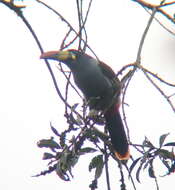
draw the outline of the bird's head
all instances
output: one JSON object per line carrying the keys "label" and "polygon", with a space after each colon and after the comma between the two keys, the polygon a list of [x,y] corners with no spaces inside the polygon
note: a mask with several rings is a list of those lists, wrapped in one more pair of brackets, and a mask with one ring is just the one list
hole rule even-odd
{"label": "bird's head", "polygon": [[74,63],[77,62],[83,58],[87,56],[87,55],[80,51],[79,51],[72,49],[68,49],[70,50],[60,51],[50,51],[42,53],[40,57],[41,59],[45,59],[59,61],[64,63],[69,66]]}

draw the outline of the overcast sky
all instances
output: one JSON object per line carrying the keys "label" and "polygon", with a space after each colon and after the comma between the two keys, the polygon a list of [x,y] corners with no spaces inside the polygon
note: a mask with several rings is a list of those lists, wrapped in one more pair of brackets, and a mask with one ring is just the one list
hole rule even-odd
{"label": "overcast sky", "polygon": [[[1,128],[0,139],[1,150],[0,173],[0,189],[8,190],[15,189],[36,189],[49,190],[47,189],[57,190],[61,188],[70,189],[88,189],[89,182],[93,179],[93,175],[88,175],[88,165],[83,163],[88,163],[86,158],[82,159],[80,168],[76,167],[74,171],[74,179],[70,182],[63,182],[54,174],[38,178],[31,178],[31,176],[36,174],[46,168],[47,162],[41,160],[43,151],[37,148],[36,142],[43,138],[48,138],[53,135],[50,130],[49,123],[51,122],[59,129],[66,126],[63,115],[64,111],[64,105],[60,100],[56,93],[49,73],[43,61],[39,59],[40,53],[38,48],[34,40],[28,30],[19,17],[13,12],[0,3],[0,52],[1,56],[0,83],[0,124]],[[112,67],[116,72],[123,66],[135,61],[138,49],[139,42],[150,16],[144,9],[134,2],[125,0],[121,1],[110,0],[110,1],[101,0],[93,1],[92,8],[87,25],[88,38],[88,42],[100,59]],[[135,143],[141,143],[146,135],[153,143],[158,144],[158,138],[161,134],[171,132],[167,140],[172,142],[175,136],[174,127],[175,117],[170,107],[165,100],[145,78],[141,72],[137,72],[128,91],[126,101],[130,106],[126,109],[131,139]],[[170,82],[175,83],[175,38],[158,24],[155,20],[151,27],[145,42],[142,54],[142,64],[149,69],[158,74]],[[38,36],[43,46],[45,51],[58,49],[67,28],[63,22],[45,8],[33,1],[23,1],[28,6],[24,10],[25,16],[30,22]],[[75,1],[65,0],[53,0],[48,2],[75,26],[77,20],[76,16]],[[111,170],[112,185],[113,189],[119,188],[118,168],[116,163],[112,163]],[[155,189],[155,183],[147,177],[146,171],[142,184],[138,184],[138,189]],[[159,180],[161,189],[167,188],[175,177],[171,175]],[[53,62],[52,67],[58,77],[59,84],[60,88],[64,88],[64,80]],[[165,25],[175,32],[174,25],[160,17]],[[99,182],[99,190],[104,189],[105,180],[104,175]],[[174,89],[166,88],[169,95],[174,93]],[[158,171],[160,175],[166,174],[162,167]],[[130,182],[127,182],[129,188],[131,186]]]}

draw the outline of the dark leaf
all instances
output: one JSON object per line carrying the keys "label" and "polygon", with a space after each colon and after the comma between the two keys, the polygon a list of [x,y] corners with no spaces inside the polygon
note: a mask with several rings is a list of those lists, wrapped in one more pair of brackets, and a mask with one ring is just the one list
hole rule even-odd
{"label": "dark leaf", "polygon": [[83,124],[83,123],[79,116],[76,116],[76,119],[73,114],[74,113],[70,113],[69,116],[69,120],[70,120],[72,124],[78,125],[78,126]]}
{"label": "dark leaf", "polygon": [[169,168],[169,173],[175,172],[175,160],[172,164],[170,170]]}
{"label": "dark leaf", "polygon": [[58,163],[56,168],[56,172],[57,174],[60,178],[61,179],[65,181],[70,181],[70,178],[67,173],[63,170],[62,169],[60,166],[61,166],[59,162]]}
{"label": "dark leaf", "polygon": [[70,174],[71,172],[72,166],[73,168],[78,161],[79,157],[79,156],[75,154],[74,154],[68,150],[65,150],[64,153],[63,152],[59,160],[59,167],[61,170],[61,172],[62,170],[65,174],[68,170]]}
{"label": "dark leaf", "polygon": [[55,149],[53,148],[59,149],[60,148],[59,144],[54,141],[52,137],[51,139],[43,139],[37,142],[37,144],[39,148],[44,148],[42,147],[46,148],[48,148]]}
{"label": "dark leaf", "polygon": [[145,159],[146,164],[145,162],[143,169],[145,169],[149,166],[152,165],[153,159],[152,157],[152,159],[148,159],[147,163]]}
{"label": "dark leaf", "polygon": [[95,172],[95,179],[98,179],[101,175],[103,170],[104,164],[103,159],[103,155],[97,155],[99,156],[95,156],[91,161],[89,165],[89,171],[90,171],[95,168],[96,169]]}
{"label": "dark leaf", "polygon": [[140,165],[136,172],[136,178],[139,183],[140,183],[140,172],[144,164],[145,165],[146,164],[146,160],[147,160],[145,155],[144,155],[141,160]]}
{"label": "dark leaf", "polygon": [[143,164],[142,162],[141,164],[136,172],[136,178],[139,183],[140,183],[140,172],[142,168]]}
{"label": "dark leaf", "polygon": [[69,159],[68,157],[69,161],[68,159],[69,163],[68,161],[70,167],[73,167],[77,164],[79,157],[78,155],[75,155],[71,156]]}
{"label": "dark leaf", "polygon": [[155,178],[155,175],[154,170],[152,166],[151,165],[148,169],[149,176],[152,178]]}
{"label": "dark leaf", "polygon": [[159,140],[159,144],[160,148],[162,147],[164,142],[166,138],[169,134],[169,133],[165,134],[164,134],[160,136]]}
{"label": "dark leaf", "polygon": [[96,168],[96,167],[98,164],[98,160],[101,155],[99,155],[94,157],[93,157],[89,165],[89,171],[90,171],[95,168]]}
{"label": "dark leaf", "polygon": [[169,142],[171,143],[167,143],[163,146],[175,146],[175,142]]}
{"label": "dark leaf", "polygon": [[41,159],[45,160],[53,158],[55,158],[55,156],[53,154],[45,152],[43,155],[43,158]]}
{"label": "dark leaf", "polygon": [[149,165],[148,169],[148,173],[151,178],[156,178],[153,166],[153,163],[154,159],[150,159],[152,160],[148,160],[148,162],[144,165],[148,165],[143,167],[145,168]]}
{"label": "dark leaf", "polygon": [[175,172],[175,163],[174,161],[170,167],[168,161],[167,164],[165,160],[164,159],[165,164],[163,165],[168,166],[168,168],[167,166],[168,172],[167,173],[161,176],[162,177],[166,177],[164,176],[170,175],[170,174]]}
{"label": "dark leaf", "polygon": [[51,129],[55,135],[60,137],[60,135],[56,129],[50,124]]}
{"label": "dark leaf", "polygon": [[143,142],[143,149],[144,147],[155,148],[153,144],[151,143],[147,137],[145,137],[145,140]]}
{"label": "dark leaf", "polygon": [[103,170],[104,164],[103,160],[103,156],[101,155],[99,159],[98,165],[97,165],[95,173],[95,179],[98,179],[101,175]]}
{"label": "dark leaf", "polygon": [[161,159],[161,160],[164,165],[168,170],[169,171],[171,167],[170,168],[169,161],[165,160],[166,159]]}
{"label": "dark leaf", "polygon": [[173,152],[169,152],[169,151],[164,149],[160,149],[155,153],[157,154],[165,159],[169,159],[174,160],[175,158],[175,156]]}
{"label": "dark leaf", "polygon": [[89,147],[84,148],[80,149],[79,154],[80,155],[82,155],[88,153],[93,153],[97,151],[96,149]]}
{"label": "dark leaf", "polygon": [[134,160],[129,169],[129,171],[130,175],[132,171],[138,162],[142,157],[137,158],[136,160]]}

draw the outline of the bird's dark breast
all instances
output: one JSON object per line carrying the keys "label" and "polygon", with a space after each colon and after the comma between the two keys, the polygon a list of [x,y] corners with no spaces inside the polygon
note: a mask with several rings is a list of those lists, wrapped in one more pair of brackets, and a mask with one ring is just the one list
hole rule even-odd
{"label": "bird's dark breast", "polygon": [[90,108],[93,108],[99,110],[104,110],[110,103],[114,95],[114,90],[111,81],[103,75],[102,76],[101,72],[95,71],[88,72],[84,71],[85,72],[81,72],[81,76],[79,72],[79,74],[73,73],[74,75],[74,80],[76,84],[80,89],[86,98],[86,99],[90,101]]}

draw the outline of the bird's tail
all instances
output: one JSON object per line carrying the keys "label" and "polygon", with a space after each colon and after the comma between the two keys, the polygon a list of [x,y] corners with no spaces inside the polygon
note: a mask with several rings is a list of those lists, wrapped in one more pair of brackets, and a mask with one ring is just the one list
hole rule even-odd
{"label": "bird's tail", "polygon": [[130,156],[128,143],[122,120],[117,106],[115,105],[114,105],[105,113],[106,125],[108,130],[111,138],[111,142],[114,149],[115,155],[118,159],[123,160],[128,160]]}

